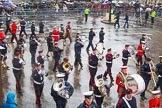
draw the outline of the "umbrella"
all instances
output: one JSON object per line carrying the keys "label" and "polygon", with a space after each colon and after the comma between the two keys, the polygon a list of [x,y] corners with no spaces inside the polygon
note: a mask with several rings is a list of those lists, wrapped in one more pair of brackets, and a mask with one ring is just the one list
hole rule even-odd
{"label": "umbrella", "polygon": [[11,7],[12,5],[12,3],[10,2],[3,2],[3,6],[6,6]]}
{"label": "umbrella", "polygon": [[12,6],[16,7],[16,5],[11,2],[3,2],[2,6],[3,5],[5,7],[12,7]]}

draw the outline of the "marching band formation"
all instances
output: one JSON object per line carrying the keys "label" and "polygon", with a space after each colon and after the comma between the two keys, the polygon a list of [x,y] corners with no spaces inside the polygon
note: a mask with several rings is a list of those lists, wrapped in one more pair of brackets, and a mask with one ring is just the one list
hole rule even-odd
{"label": "marching band formation", "polygon": [[[122,52],[122,59],[123,65],[120,71],[115,78],[112,71],[113,61],[121,56],[116,52],[113,54],[112,48],[108,48],[105,57],[103,53],[106,49],[104,45],[104,36],[105,34],[103,26],[99,33],[99,41],[93,46],[93,40],[96,35],[92,28],[90,29],[89,34],[89,43],[86,49],[88,56],[88,66],[90,75],[89,82],[89,91],[82,93],[85,97],[84,101],[76,108],[102,108],[103,101],[105,97],[110,96],[110,92],[111,88],[114,84],[114,80],[117,87],[117,91],[119,100],[116,106],[118,108],[137,108],[137,103],[135,95],[140,94],[142,100],[148,99],[145,95],[149,83],[152,77],[155,86],[152,91],[153,97],[149,101],[149,108],[160,108],[160,99],[159,95],[162,91],[162,87],[161,83],[162,79],[162,56],[160,56],[160,63],[154,65],[151,58],[147,57],[146,53],[148,49],[146,43],[148,38],[147,34],[143,34],[139,44],[136,49],[138,49],[136,53],[129,48],[131,45],[126,44]],[[60,43],[63,42],[63,46],[67,45],[67,37],[70,42],[69,46],[72,42],[72,36],[71,32],[72,28],[69,21],[65,29],[62,23],[59,28],[55,27],[53,31],[49,35],[47,38],[47,46],[48,50],[45,56],[42,49],[38,51],[39,55],[37,57],[36,54],[37,50],[41,43],[35,32],[35,25],[32,21],[31,28],[31,34],[29,44],[29,49],[31,56],[31,63],[33,67],[32,73],[33,85],[35,91],[36,105],[40,108],[41,106],[41,100],[40,100],[44,86],[44,75],[48,77],[48,72],[45,72],[44,65],[45,60],[50,56],[53,56],[54,62],[53,68],[53,72],[56,74],[56,78],[51,88],[51,94],[56,104],[56,108],[65,108],[68,101],[73,94],[74,90],[73,86],[68,82],[69,74],[73,70],[73,66],[70,61],[67,57],[63,57],[63,61],[61,61],[61,55],[63,50],[59,46]],[[19,95],[23,96],[20,79],[21,79],[23,68],[26,63],[23,56],[25,52],[24,47],[26,47],[26,39],[23,37],[25,33],[27,39],[28,36],[25,30],[26,25],[26,21],[21,17],[20,23],[21,31],[20,29],[19,40],[17,39],[16,34],[17,26],[16,21],[11,20],[9,15],[6,22],[6,32],[4,33],[3,29],[0,29],[0,44],[1,60],[3,65],[6,69],[10,69],[6,62],[7,58],[7,52],[10,47],[7,42],[6,38],[8,30],[12,33],[11,42],[12,44],[15,38],[16,43],[17,41],[17,46],[14,50],[13,58],[12,62],[13,66],[13,73],[15,77],[16,83],[16,90]],[[81,71],[83,70],[82,55],[82,48],[85,46],[82,41],[81,35],[80,33],[76,33],[74,48],[75,55],[75,59],[74,66],[79,66]],[[128,61],[132,59],[135,63],[139,71],[134,75],[128,74],[127,69]],[[104,73],[96,76],[98,68],[99,61],[105,58],[106,60],[106,69]],[[44,33],[44,26],[42,20],[39,25],[39,34]],[[158,82],[155,81],[155,74],[159,75],[158,76]],[[102,48],[98,48],[98,44],[102,44]],[[108,83],[107,80],[110,79],[106,76],[109,76],[111,81]],[[158,91],[158,87],[160,87],[160,91]],[[110,87],[110,82],[112,85]],[[135,55],[135,58],[132,56]],[[94,80],[97,79],[97,81]]]}

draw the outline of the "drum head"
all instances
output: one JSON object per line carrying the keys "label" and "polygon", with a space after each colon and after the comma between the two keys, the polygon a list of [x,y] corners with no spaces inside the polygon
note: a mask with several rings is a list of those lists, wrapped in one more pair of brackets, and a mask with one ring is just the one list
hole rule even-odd
{"label": "drum head", "polygon": [[132,89],[134,95],[135,95],[144,91],[145,87],[145,83],[143,79],[140,75],[136,74],[132,75],[127,76],[126,81],[126,87]]}

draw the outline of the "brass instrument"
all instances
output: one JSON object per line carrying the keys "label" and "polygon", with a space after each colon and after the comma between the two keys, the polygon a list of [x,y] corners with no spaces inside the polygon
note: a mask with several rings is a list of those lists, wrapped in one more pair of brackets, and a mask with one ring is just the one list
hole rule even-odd
{"label": "brass instrument", "polygon": [[104,97],[108,95],[107,94],[106,89],[104,85],[102,85],[98,87],[98,90],[102,93],[100,94]]}
{"label": "brass instrument", "polygon": [[120,54],[116,52],[115,51],[113,55],[115,59],[118,58],[119,58]]}
{"label": "brass instrument", "polygon": [[63,62],[63,69],[67,72],[69,72],[71,68],[71,66],[69,62],[65,62],[64,64]]}
{"label": "brass instrument", "polygon": [[128,49],[128,50],[132,56],[133,55],[136,54],[137,51],[136,50],[133,46],[130,45]]}
{"label": "brass instrument", "polygon": [[57,92],[58,95],[65,99],[69,99],[70,98],[68,90],[66,90],[65,88]]}
{"label": "brass instrument", "polygon": [[69,93],[69,91],[65,88],[64,81],[60,81],[62,82],[58,82],[54,83],[53,89],[58,92],[56,93],[61,97],[65,99],[69,99],[70,98]]}
{"label": "brass instrument", "polygon": [[104,80],[102,78],[100,81],[99,79],[97,83],[98,89],[103,97],[106,96],[107,96],[107,95],[106,89],[104,85]]}

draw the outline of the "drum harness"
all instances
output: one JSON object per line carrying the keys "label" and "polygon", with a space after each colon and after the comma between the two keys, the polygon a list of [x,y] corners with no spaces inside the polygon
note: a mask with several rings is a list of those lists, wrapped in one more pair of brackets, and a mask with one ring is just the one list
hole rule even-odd
{"label": "drum harness", "polygon": [[126,89],[127,89],[126,85],[125,82],[126,84],[126,79],[123,73],[121,72],[119,72],[124,79],[124,84]]}
{"label": "drum harness", "polygon": [[127,104],[128,108],[131,108],[130,104],[128,102],[125,97],[122,97],[122,98],[125,102]]}

